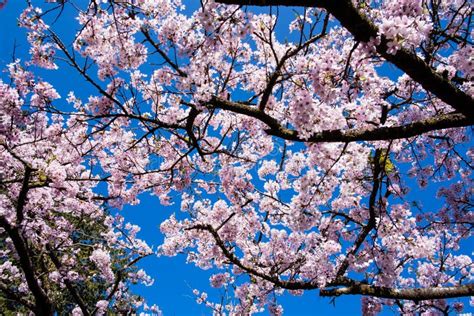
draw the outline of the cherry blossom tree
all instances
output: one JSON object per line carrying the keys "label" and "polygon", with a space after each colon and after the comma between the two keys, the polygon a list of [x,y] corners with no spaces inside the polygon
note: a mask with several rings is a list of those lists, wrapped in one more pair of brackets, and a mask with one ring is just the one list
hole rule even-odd
{"label": "cherry blossom tree", "polygon": [[151,254],[151,249],[142,241],[136,238],[139,227],[124,223],[123,219],[107,211],[107,198],[92,192],[99,180],[87,158],[95,152],[96,142],[88,137],[88,126],[72,117],[66,120],[60,115],[48,116],[45,108],[52,105],[60,96],[49,83],[37,78],[18,63],[9,64],[10,85],[0,81],[0,102],[1,110],[0,137],[2,174],[0,180],[0,234],[1,238],[0,285],[0,307],[2,312],[15,311],[21,313],[31,311],[38,315],[51,315],[55,311],[80,315],[103,314],[107,311],[124,312],[133,311],[143,303],[140,297],[131,294],[128,290],[129,284],[140,282],[151,284],[152,280],[134,265],[140,259]]}
{"label": "cherry blossom tree", "polygon": [[[231,294],[226,302],[195,289],[197,302],[206,304],[217,315],[249,315],[267,309],[276,316],[284,311],[277,298],[285,292],[295,296],[314,289],[322,296],[360,295],[364,315],[380,313],[384,305],[402,314],[447,314],[464,310],[465,297],[474,296],[473,267],[470,244],[474,226],[472,173],[474,154],[471,137],[474,112],[472,7],[469,1],[229,0],[203,0],[193,13],[182,0],[89,1],[85,4],[69,0],[40,6],[30,1],[18,21],[28,31],[31,59],[26,64],[56,72],[75,70],[96,93],[85,97],[75,82],[64,105],[53,87],[20,67],[19,62],[9,66],[13,84],[2,84],[2,161],[1,222],[4,245],[0,290],[5,297],[39,314],[64,308],[55,304],[55,294],[85,315],[139,304],[127,290],[127,282],[150,282],[144,273],[133,269],[135,261],[151,252],[136,236],[137,228],[107,214],[107,208],[120,209],[123,205],[139,203],[138,195],[147,192],[157,196],[161,205],[173,205],[177,211],[159,226],[166,238],[157,253],[168,256],[183,254],[200,269],[215,269],[210,284]],[[78,18],[72,41],[56,26],[67,17],[62,12],[73,12]],[[423,207],[422,196],[430,195],[437,202]],[[87,302],[95,300],[93,309],[83,301],[88,294]],[[265,14],[251,5],[267,7]],[[107,189],[99,194],[99,183]],[[87,282],[92,274],[99,279]]]}

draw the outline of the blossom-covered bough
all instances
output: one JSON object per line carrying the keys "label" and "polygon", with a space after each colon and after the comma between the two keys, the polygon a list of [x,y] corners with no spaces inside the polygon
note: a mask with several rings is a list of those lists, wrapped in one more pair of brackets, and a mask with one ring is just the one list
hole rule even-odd
{"label": "blossom-covered bough", "polygon": [[104,197],[92,192],[99,180],[85,160],[95,151],[96,142],[87,137],[88,126],[72,117],[66,120],[60,115],[47,116],[46,108],[51,106],[59,96],[50,84],[36,77],[17,62],[9,65],[10,84],[0,81],[0,100],[1,112],[0,135],[0,154],[2,171],[0,181],[0,234],[1,238],[0,285],[0,305],[2,312],[15,311],[19,313],[32,312],[37,315],[52,315],[54,311],[79,315],[104,314],[107,310],[119,313],[132,311],[142,303],[142,299],[127,290],[131,283],[150,283],[151,279],[134,265],[153,251],[142,241],[136,238],[138,227],[124,223],[123,219],[107,211],[106,202],[109,197]]}
{"label": "blossom-covered bough", "polygon": [[[404,314],[420,313],[443,314],[462,310],[468,296],[474,296],[471,238],[474,223],[472,189],[473,150],[469,148],[474,120],[472,9],[469,1],[217,0],[202,1],[193,13],[183,5],[197,5],[178,0],[90,1],[85,5],[70,0],[44,6],[43,10],[29,5],[20,18],[31,45],[31,64],[54,71],[76,71],[97,94],[85,97],[75,85],[67,99],[71,106],[61,105],[54,90],[42,81],[32,84],[16,71],[14,87],[5,85],[2,96],[3,131],[14,126],[18,132],[2,133],[2,155],[8,158],[2,167],[10,173],[2,178],[2,226],[10,244],[3,256],[1,280],[16,280],[18,287],[0,285],[3,297],[17,296],[15,303],[34,311],[61,309],[53,300],[55,286],[68,288],[69,301],[84,314],[104,311],[118,304],[138,305],[116,286],[121,270],[133,266],[136,259],[151,252],[134,238],[137,228],[130,228],[133,238],[117,239],[110,217],[105,217],[104,208],[139,203],[137,196],[145,191],[157,196],[163,205],[173,204],[178,212],[160,225],[166,238],[158,253],[169,256],[186,253],[188,261],[203,269],[214,268],[211,285],[233,294],[231,299],[215,303],[196,289],[197,301],[210,307],[215,314],[248,315],[268,308],[275,316],[284,313],[276,298],[287,291],[297,296],[308,290],[319,290],[320,296],[361,295],[364,314],[375,314],[385,306]],[[84,245],[74,240],[84,220],[100,217],[109,231]],[[91,309],[78,291],[85,274],[98,274],[101,279],[88,285],[102,286]],[[76,13],[78,23],[72,43],[54,27],[60,23],[75,24],[59,13]],[[85,258],[79,275],[55,279],[54,273],[71,273],[68,258]],[[41,138],[31,123],[10,123],[10,117],[41,121]],[[35,257],[53,253],[45,272],[35,270],[45,259]],[[138,277],[147,282],[145,274],[134,271],[126,275],[130,283]],[[22,253],[21,243],[36,247],[33,253]],[[98,183],[105,183],[108,193],[98,194]],[[247,5],[269,6],[267,14]],[[52,244],[46,233],[63,236]],[[28,106],[19,102],[32,92]],[[36,114],[21,116],[25,107]],[[298,6],[296,16],[288,6]],[[16,233],[23,242],[15,243]],[[23,291],[30,296],[23,302]]]}

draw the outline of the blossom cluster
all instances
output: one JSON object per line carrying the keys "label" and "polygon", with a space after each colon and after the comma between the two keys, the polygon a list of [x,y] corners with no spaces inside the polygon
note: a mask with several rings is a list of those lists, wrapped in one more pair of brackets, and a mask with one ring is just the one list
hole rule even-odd
{"label": "blossom cluster", "polygon": [[[354,8],[370,21],[374,36],[367,42],[360,42],[349,30],[331,20],[333,15],[321,9],[307,10],[288,23],[292,34],[288,39],[280,34],[282,19],[273,10],[264,13],[204,0],[197,11],[189,13],[180,0],[94,1],[78,13],[76,37],[70,45],[63,45],[43,20],[42,11],[29,7],[22,16],[32,47],[32,59],[39,67],[56,68],[52,57],[59,53],[97,92],[85,96],[78,90],[69,93],[66,113],[57,105],[60,94],[47,82],[39,80],[17,63],[10,66],[12,85],[0,82],[0,163],[5,172],[1,180],[0,216],[5,219],[5,227],[18,226],[36,249],[54,254],[60,263],[47,273],[52,284],[61,289],[93,284],[102,286],[91,307],[99,314],[126,309],[161,314],[159,307],[150,307],[127,290],[130,283],[153,284],[144,271],[127,265],[153,252],[138,236],[139,227],[125,222],[118,212],[123,206],[139,204],[142,194],[152,194],[162,204],[177,210],[159,225],[164,238],[157,254],[168,256],[186,255],[188,263],[215,271],[209,280],[211,286],[230,293],[231,300],[216,303],[209,293],[195,289],[196,302],[210,308],[215,315],[249,315],[266,310],[280,316],[284,310],[277,300],[282,294],[300,295],[307,289],[321,289],[321,294],[347,290],[352,281],[374,288],[406,289],[456,287],[473,281],[473,262],[462,246],[472,237],[472,153],[467,118],[452,110],[462,106],[442,98],[442,93],[393,68],[387,60],[410,58],[423,65],[429,79],[448,86],[460,96],[474,95],[473,78],[471,17],[465,1],[353,1]],[[363,314],[378,314],[386,305],[405,315],[463,309],[462,301],[431,299],[427,303],[374,296],[361,298]],[[15,258],[13,238],[6,238],[0,263],[0,280],[10,280],[17,293],[30,293],[24,272]],[[423,207],[422,191],[438,200]],[[67,310],[77,315],[83,312],[79,304]],[[96,234],[88,239],[87,228]]]}

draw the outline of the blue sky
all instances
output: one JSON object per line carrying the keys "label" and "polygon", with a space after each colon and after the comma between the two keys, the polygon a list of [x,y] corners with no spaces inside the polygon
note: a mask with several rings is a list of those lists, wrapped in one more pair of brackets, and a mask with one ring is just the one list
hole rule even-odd
{"label": "blue sky", "polygon": [[[150,257],[143,260],[140,264],[156,281],[152,287],[137,286],[136,292],[144,296],[149,303],[159,305],[165,315],[211,315],[210,310],[201,305],[196,304],[191,290],[195,288],[208,292],[212,301],[218,301],[222,293],[218,290],[210,288],[208,281],[212,271],[204,271],[186,263],[185,255],[172,258],[164,257]],[[349,296],[337,298],[333,307],[329,299],[319,298],[317,291],[311,291],[300,297],[294,297],[290,295],[284,295],[279,301],[284,305],[285,315],[361,315],[360,297],[353,297]],[[166,207],[160,206],[158,199],[143,194],[140,205],[131,207],[126,207],[122,210],[122,214],[129,222],[140,225],[143,231],[138,235],[156,248],[162,242],[163,237],[159,231],[159,224],[174,212],[179,213],[178,205]],[[17,17],[27,1],[15,0],[10,0],[4,9],[0,11],[0,16],[2,27],[0,34],[0,63],[2,70],[12,59],[12,54],[15,49],[15,56],[25,61],[28,57],[28,45],[24,32],[17,27]],[[77,96],[85,98],[90,94],[94,94],[94,90],[75,72],[69,68],[60,64],[61,72],[33,69],[36,73],[44,79],[52,83],[63,97],[59,102],[65,102],[64,98],[70,90],[74,90]],[[70,31],[74,23],[66,21],[70,16],[70,12],[65,12],[63,17],[58,24],[52,27],[59,33],[73,35]],[[439,205],[440,201],[432,198],[430,192],[415,190],[412,194],[423,198],[426,207]],[[394,69],[386,68],[387,73],[395,73]],[[43,0],[36,3],[44,4]]]}
{"label": "blue sky", "polygon": [[[210,298],[219,301],[221,292],[209,286],[209,281],[212,271],[204,271],[191,264],[186,264],[186,257],[182,255],[174,258],[164,257],[148,257],[140,262],[140,266],[146,270],[156,281],[152,287],[138,286],[135,292],[145,297],[148,303],[159,305],[165,315],[211,315],[210,309],[196,303],[192,291],[196,288],[209,293]],[[329,299],[320,298],[314,290],[306,293],[303,297],[283,296],[280,300],[284,306],[286,315],[360,315],[360,299],[356,297],[337,298],[335,306],[329,304]],[[12,61],[12,54],[24,61],[29,59],[28,48],[25,32],[17,27],[17,19],[26,2],[19,0],[10,0],[3,10],[0,10],[0,16],[2,27],[0,34],[0,68],[4,69],[6,65]],[[126,220],[138,225],[142,228],[138,236],[156,247],[164,240],[159,230],[159,224],[174,212],[179,212],[177,206],[164,207],[160,205],[157,198],[142,194],[140,206],[126,207],[121,211]],[[36,74],[54,85],[63,98],[60,102],[65,102],[64,98],[70,90],[74,90],[77,96],[86,98],[89,94],[94,94],[94,90],[75,72],[70,69],[59,64],[61,72],[31,68]],[[56,32],[72,35],[65,18],[71,17],[70,12],[64,12],[69,16],[63,16],[58,24],[53,26]]]}

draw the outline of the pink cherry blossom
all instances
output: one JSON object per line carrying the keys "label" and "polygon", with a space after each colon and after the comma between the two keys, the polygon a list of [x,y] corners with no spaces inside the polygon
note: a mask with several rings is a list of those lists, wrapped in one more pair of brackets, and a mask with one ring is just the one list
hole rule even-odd
{"label": "pink cherry blossom", "polygon": [[[26,310],[39,314],[162,313],[132,293],[130,284],[154,285],[150,276],[136,265],[139,260],[156,252],[157,257],[182,255],[198,269],[211,270],[210,285],[226,292],[221,298],[204,288],[192,291],[196,301],[216,315],[250,315],[266,311],[274,315],[283,315],[286,307],[279,301],[282,295],[299,295],[316,289],[320,296],[335,299],[342,295],[360,295],[363,315],[374,315],[389,309],[405,315],[461,312],[473,292],[473,262],[466,244],[472,241],[473,154],[471,129],[473,122],[472,11],[467,1],[296,1],[296,14],[284,6],[288,1],[203,0],[196,10],[185,9],[190,2],[178,0],[102,1],[74,4],[68,1],[27,6],[20,18],[20,27],[25,28],[31,59],[7,64],[9,79],[0,80],[0,238],[0,295],[9,295]],[[138,205],[144,197],[156,200],[156,209],[135,209],[152,213],[161,205],[174,209],[166,221],[156,223],[165,239],[155,249],[141,239],[140,226],[127,222],[120,210],[126,205]],[[53,86],[47,79],[69,76],[73,72],[84,81]],[[234,5],[253,4],[267,6],[271,3],[283,6],[261,9]],[[56,295],[70,302],[67,307],[58,305]],[[49,69],[42,79],[37,74],[37,67]],[[85,302],[80,294],[90,287],[92,291]],[[72,29],[60,30],[59,25],[70,25]]]}

